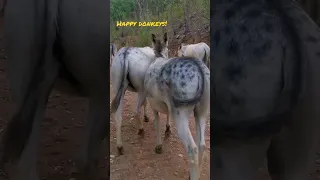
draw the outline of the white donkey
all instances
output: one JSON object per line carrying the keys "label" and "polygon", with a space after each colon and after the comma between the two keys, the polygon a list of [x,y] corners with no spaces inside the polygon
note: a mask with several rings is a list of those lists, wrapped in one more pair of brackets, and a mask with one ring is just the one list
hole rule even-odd
{"label": "white donkey", "polygon": [[110,64],[112,64],[112,61],[115,56],[117,52],[117,46],[115,44],[111,43],[110,44]]}
{"label": "white donkey", "polygon": [[207,66],[208,67],[210,68],[210,48],[206,43],[200,42],[202,43],[192,44],[188,44],[182,43],[179,47],[177,53],[179,57],[186,56],[194,57],[199,59],[203,61]]}
{"label": "white donkey", "polygon": [[[150,66],[145,77],[144,85],[148,100],[153,110],[155,118],[155,124],[157,137],[156,142],[157,144],[155,149],[156,153],[162,153],[162,145],[159,124],[159,112],[167,114],[170,121],[174,120],[176,124],[178,135],[185,147],[188,155],[190,166],[190,180],[198,180],[200,177],[200,172],[202,161],[203,153],[205,149],[205,139],[204,139],[206,119],[209,113],[210,105],[210,74],[209,70],[203,62],[191,57],[168,58],[166,51],[168,45],[166,36],[165,35],[163,41],[157,40],[154,34],[152,35],[153,46],[156,58],[154,62]],[[195,142],[189,128],[188,118],[193,111],[196,122],[197,144]]]}
{"label": "white donkey", "polygon": [[[146,113],[146,109],[147,101],[145,101],[146,97],[144,90],[144,78],[147,70],[150,65],[155,58],[155,55],[153,49],[149,47],[138,48],[136,47],[122,47],[118,52],[114,59],[111,69],[111,75],[113,91],[115,95],[111,105],[111,113],[116,112],[115,116],[116,126],[116,132],[117,146],[119,154],[122,155],[123,151],[121,133],[123,100],[125,92],[127,89],[132,92],[137,92],[136,113],[136,119],[139,126],[139,135],[143,136],[144,134],[143,122],[140,116],[141,105],[144,105],[144,116],[145,122],[149,122]],[[170,134],[170,126],[168,121],[167,126],[166,134]]]}

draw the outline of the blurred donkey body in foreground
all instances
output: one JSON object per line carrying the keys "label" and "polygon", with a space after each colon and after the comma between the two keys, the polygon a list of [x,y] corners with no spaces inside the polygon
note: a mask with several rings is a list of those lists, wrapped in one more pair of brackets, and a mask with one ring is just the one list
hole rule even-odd
{"label": "blurred donkey body in foreground", "polygon": [[[9,77],[13,99],[16,104],[16,111],[8,125],[0,146],[0,167],[10,161],[12,169],[9,178],[15,180],[40,180],[37,170],[37,164],[39,153],[38,149],[41,132],[41,124],[45,111],[48,97],[53,88],[75,95],[89,98],[90,103],[85,134],[83,141],[83,146],[79,154],[78,163],[80,178],[93,180],[97,175],[97,168],[100,146],[104,138],[108,136],[110,123],[108,118],[109,98],[109,73],[108,51],[105,50],[105,45],[109,43],[109,10],[107,1],[103,0],[58,1],[38,0],[25,1],[21,0],[11,0],[6,4],[5,13],[5,27],[6,52],[8,56]],[[109,155],[109,142],[106,147]],[[109,163],[107,163],[107,169],[109,169]],[[81,22],[77,20],[81,17]]]}
{"label": "blurred donkey body in foreground", "polygon": [[220,180],[251,180],[260,179],[258,169],[264,165],[264,158],[268,159],[268,170],[272,180],[306,180],[310,169],[314,162],[314,157],[320,134],[320,70],[320,32],[318,27],[298,5],[293,0],[214,0],[211,17],[211,38],[213,55],[211,64],[213,87],[211,96],[212,100],[211,127],[211,138],[213,138],[211,152],[215,159],[211,164],[213,179]]}

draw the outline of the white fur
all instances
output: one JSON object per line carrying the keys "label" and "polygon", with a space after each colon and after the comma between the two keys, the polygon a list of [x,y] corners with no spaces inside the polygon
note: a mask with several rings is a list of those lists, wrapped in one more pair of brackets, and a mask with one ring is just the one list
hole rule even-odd
{"label": "white fur", "polygon": [[[202,43],[192,44],[181,44],[180,48],[178,50],[178,55],[179,57],[186,56],[194,57],[202,61],[210,68],[210,48],[206,43],[200,42]],[[205,54],[206,52],[206,57],[204,60]]]}

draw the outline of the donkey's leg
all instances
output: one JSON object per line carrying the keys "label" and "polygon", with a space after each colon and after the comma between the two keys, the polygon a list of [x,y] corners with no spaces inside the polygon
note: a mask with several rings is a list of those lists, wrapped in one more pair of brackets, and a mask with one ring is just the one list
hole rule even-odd
{"label": "donkey's leg", "polygon": [[[16,93],[20,92],[22,94],[16,94],[13,96],[22,98],[25,100],[19,108],[17,113],[13,117],[13,118],[8,127],[5,137],[5,156],[9,154],[9,158],[15,158],[10,156],[10,154],[15,152],[18,144],[21,134],[25,134],[23,128],[29,128],[24,126],[25,122],[33,122],[32,127],[30,135],[20,155],[16,154],[18,156],[15,163],[11,173],[10,174],[10,179],[17,180],[39,180],[37,169],[38,151],[38,147],[40,138],[41,122],[43,118],[46,107],[47,100],[53,86],[55,78],[57,77],[58,70],[58,66],[55,62],[51,61],[47,61],[43,60],[43,65],[36,68],[30,82],[27,86],[27,94],[21,88],[20,91],[12,91]],[[19,87],[18,82],[12,81],[12,87],[15,88]],[[17,99],[18,102],[22,102],[22,99]]]}
{"label": "donkey's leg", "polygon": [[144,136],[144,132],[143,121],[141,117],[140,119],[141,109],[142,105],[146,102],[146,97],[144,93],[138,92],[136,106],[136,113],[135,117],[138,125],[139,127],[139,129],[138,134],[143,137]]}
{"label": "donkey's leg", "polygon": [[181,140],[185,147],[188,155],[190,170],[190,180],[198,180],[199,178],[199,171],[198,152],[198,148],[193,138],[189,128],[189,122],[188,118],[191,113],[193,108],[188,107],[190,108],[183,108],[175,109],[175,108],[170,111],[169,114],[170,119],[174,119],[176,125],[178,136]]}
{"label": "donkey's leg", "polygon": [[167,114],[166,128],[165,133],[165,138],[168,138],[170,136],[171,132],[170,128],[171,128],[169,116],[169,114]]}
{"label": "donkey's leg", "polygon": [[199,112],[195,111],[195,115],[196,127],[197,143],[199,151],[199,172],[201,175],[201,169],[202,165],[203,155],[204,152],[206,147],[205,140],[205,136],[206,114],[204,113]]}
{"label": "donkey's leg", "polygon": [[259,168],[263,166],[264,159],[269,145],[269,140],[262,140],[254,144],[238,144],[242,142],[233,142],[237,144],[233,144],[235,145],[230,144],[223,147],[215,147],[211,150],[218,155],[216,160],[220,161],[217,163],[214,162],[212,164],[214,168],[216,170],[215,166],[218,164],[222,165],[220,174],[216,171],[212,172],[213,176],[212,179],[227,180],[255,180],[259,179]]}
{"label": "donkey's leg", "polygon": [[[92,180],[96,178],[98,174],[97,172],[98,168],[97,169],[98,160],[100,153],[100,146],[103,140],[109,132],[109,123],[110,123],[107,109],[109,105],[107,90],[102,91],[95,93],[90,98],[89,112],[87,121],[84,141],[84,145],[82,151],[82,155],[80,163],[80,171],[81,171],[80,175],[83,175],[84,179]],[[108,155],[109,157],[109,152]]]}
{"label": "donkey's leg", "polygon": [[161,154],[162,152],[162,146],[161,135],[160,131],[159,118],[159,113],[157,111],[153,110],[154,118],[155,118],[154,120],[156,132],[156,144],[155,151],[157,154]]}
{"label": "donkey's leg", "polygon": [[146,99],[143,105],[144,105],[144,122],[149,122],[149,120],[147,114],[147,102]]}

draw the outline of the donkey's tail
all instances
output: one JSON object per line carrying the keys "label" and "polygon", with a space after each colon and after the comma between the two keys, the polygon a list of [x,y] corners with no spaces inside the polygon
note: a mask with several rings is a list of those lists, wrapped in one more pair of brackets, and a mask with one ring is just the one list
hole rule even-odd
{"label": "donkey's tail", "polygon": [[[126,57],[128,53],[129,47],[127,49],[126,47],[123,53],[123,59],[123,60],[120,72],[121,74],[121,79],[119,83],[114,85],[119,86],[117,87],[116,87],[114,92],[117,92],[116,96],[114,98],[111,103],[111,113],[115,113],[118,108],[121,100],[121,98],[124,93],[126,89],[125,84],[124,85],[128,72],[128,62]],[[119,55],[120,57],[120,53],[122,53],[123,52],[119,52],[118,56]],[[120,51],[122,50],[118,50]]]}
{"label": "donkey's tail", "polygon": [[[196,94],[193,98],[187,99],[182,99],[176,98],[173,94],[172,97],[172,101],[174,106],[177,107],[190,105],[194,105],[198,103],[201,99],[203,95],[205,88],[205,77],[204,72],[202,68],[202,65],[204,65],[204,63],[194,58],[189,58],[187,59],[180,59],[183,61],[188,61],[196,66],[198,70],[197,72],[199,81],[198,82],[198,86]],[[177,59],[176,61],[178,61]]]}
{"label": "donkey's tail", "polygon": [[204,56],[202,60],[207,66],[208,64],[208,62],[206,50],[204,48]]}

